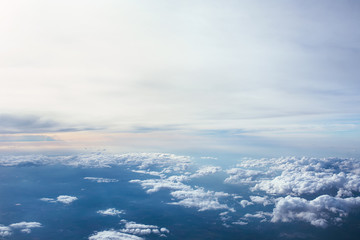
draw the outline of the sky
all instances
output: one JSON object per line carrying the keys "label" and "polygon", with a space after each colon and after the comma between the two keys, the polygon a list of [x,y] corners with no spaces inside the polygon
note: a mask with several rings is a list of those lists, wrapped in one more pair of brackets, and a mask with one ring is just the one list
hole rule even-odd
{"label": "sky", "polygon": [[360,33],[358,26],[360,19],[360,3],[356,1],[199,1],[156,1],[82,0],[74,1],[17,0],[0,2],[0,152],[55,151],[106,149],[110,151],[155,151],[196,153],[200,152],[274,156],[297,155],[359,157],[360,81]]}

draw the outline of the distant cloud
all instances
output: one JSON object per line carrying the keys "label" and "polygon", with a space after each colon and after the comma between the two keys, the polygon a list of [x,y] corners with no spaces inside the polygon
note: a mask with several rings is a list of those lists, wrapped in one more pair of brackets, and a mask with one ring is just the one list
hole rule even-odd
{"label": "distant cloud", "polygon": [[122,210],[118,210],[114,208],[110,208],[105,210],[100,210],[96,212],[102,215],[112,216],[116,216],[126,213]]}
{"label": "distant cloud", "polygon": [[118,182],[118,180],[116,179],[105,178],[91,177],[84,177],[85,180],[89,180],[93,182],[101,183],[105,183]]}
{"label": "distant cloud", "polygon": [[70,127],[55,121],[46,119],[42,117],[34,115],[20,115],[0,114],[0,134],[33,133],[37,133],[60,132],[69,132],[89,130],[94,130],[94,128],[86,128]]}
{"label": "distant cloud", "polygon": [[56,198],[57,199],[51,198],[42,198],[39,200],[52,203],[61,202],[59,203],[69,204],[76,200],[78,200],[78,198],[73,196],[63,195],[61,195]]}
{"label": "distant cloud", "polygon": [[116,154],[109,154],[101,152],[94,152],[96,153],[55,156],[37,155],[0,155],[0,166],[38,165],[47,165],[60,164],[68,166],[98,168],[106,168],[114,166],[120,166],[125,165],[135,167],[141,170],[147,170],[150,168],[161,168],[164,172],[169,173],[176,171],[184,171],[191,163],[190,157],[172,154],[162,153],[138,153]]}

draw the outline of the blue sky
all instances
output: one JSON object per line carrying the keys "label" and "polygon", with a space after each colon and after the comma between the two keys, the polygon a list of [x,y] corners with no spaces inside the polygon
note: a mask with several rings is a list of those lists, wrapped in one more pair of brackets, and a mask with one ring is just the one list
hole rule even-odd
{"label": "blue sky", "polygon": [[284,154],[311,155],[359,156],[359,70],[360,32],[358,28],[360,4],[355,1],[161,1],[41,1],[13,1],[0,3],[0,29],[2,37],[0,41],[0,131],[1,151],[20,151],[106,148],[115,151],[154,151],[191,152],[202,151],[280,155]]}

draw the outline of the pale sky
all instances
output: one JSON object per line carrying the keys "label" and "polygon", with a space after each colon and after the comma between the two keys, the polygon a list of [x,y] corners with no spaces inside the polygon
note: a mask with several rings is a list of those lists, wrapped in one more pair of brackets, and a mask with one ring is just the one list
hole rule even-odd
{"label": "pale sky", "polygon": [[126,1],[112,0],[42,1],[38,0],[4,1],[0,5],[0,150],[12,151],[63,148],[107,148],[120,151],[227,151],[241,153],[288,154],[359,155],[360,77],[360,3],[356,1],[216,1]]}

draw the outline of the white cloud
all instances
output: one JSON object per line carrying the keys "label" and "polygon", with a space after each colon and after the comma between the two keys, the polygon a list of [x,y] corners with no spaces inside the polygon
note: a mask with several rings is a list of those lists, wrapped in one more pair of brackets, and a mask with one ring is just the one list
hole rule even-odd
{"label": "white cloud", "polygon": [[5,226],[0,224],[0,237],[6,237],[11,236],[13,232],[11,231],[14,229],[19,229],[21,232],[29,234],[30,233],[32,228],[38,228],[42,227],[42,224],[38,222],[27,222],[23,221],[23,222],[14,223],[9,225],[10,226]]}
{"label": "white cloud", "polygon": [[120,180],[107,178],[91,177],[84,177],[84,179],[99,183],[106,183],[117,182]]}
{"label": "white cloud", "polygon": [[195,172],[197,173],[195,173],[190,176],[191,178],[195,178],[204,176],[217,173],[218,172],[222,171],[221,167],[213,166],[204,166],[202,167]]}
{"label": "white cloud", "polygon": [[129,234],[118,231],[112,230],[106,230],[108,231],[104,231],[98,232],[89,237],[89,240],[142,240],[145,239],[134,235]]}
{"label": "white cloud", "polygon": [[174,191],[170,193],[172,196],[181,201],[169,203],[175,205],[179,205],[187,207],[194,207],[199,209],[199,211],[212,210],[227,209],[234,212],[235,210],[227,205],[219,203],[219,198],[231,196],[227,193],[210,191],[206,191],[202,188],[197,189],[186,189],[182,190]]}
{"label": "white cloud", "polygon": [[69,204],[76,200],[78,200],[78,198],[73,196],[63,195],[61,195],[57,197],[57,202],[60,202],[65,204]]}
{"label": "white cloud", "polygon": [[[243,182],[254,183],[253,191],[264,191],[269,194],[276,195],[290,195],[299,196],[305,194],[315,194],[321,191],[338,190],[338,196],[351,196],[353,192],[360,192],[360,163],[354,159],[326,158],[321,159],[302,157],[304,158],[286,157],[287,158],[270,159],[244,160],[236,166],[246,169],[235,168],[228,170],[229,177],[224,181],[228,183],[239,183]],[[248,168],[259,169],[267,169],[266,171],[256,170],[247,170]],[[251,178],[247,178],[250,174]]]}
{"label": "white cloud", "polygon": [[269,197],[267,196],[262,197],[260,196],[250,196],[251,201],[254,203],[259,204],[263,204],[261,205],[265,206],[269,205],[274,204],[274,200],[273,199],[269,199]]}
{"label": "white cloud", "polygon": [[97,211],[97,213],[101,214],[102,215],[116,216],[126,213],[122,210],[118,210],[114,208],[108,208],[110,209],[102,210]]}
{"label": "white cloud", "polygon": [[246,169],[237,168],[233,168],[226,171],[230,176],[224,180],[225,183],[236,184],[245,184],[254,183],[258,181],[260,177],[263,177],[268,175],[270,173],[258,170]]}
{"label": "white cloud", "polygon": [[77,167],[102,168],[108,168],[114,166],[119,166],[124,165],[136,167],[139,169],[146,170],[152,167],[166,169],[168,173],[175,171],[185,171],[191,162],[190,157],[172,154],[160,153],[139,153],[117,154],[109,154],[101,152],[96,153],[74,155],[55,156],[35,155],[23,155],[19,156],[11,155],[4,155],[0,156],[0,166],[38,165],[47,165],[60,164]]}
{"label": "white cloud", "polygon": [[120,230],[121,232],[133,234],[138,235],[148,235],[150,234],[163,235],[170,232],[169,231],[169,230],[163,227],[161,228],[157,227],[159,226],[151,225],[141,224],[134,222],[129,222],[125,221],[125,225],[123,229]]}
{"label": "white cloud", "polygon": [[250,205],[253,205],[253,203],[247,200],[241,200],[240,203],[240,205],[244,208]]}
{"label": "white cloud", "polygon": [[12,235],[12,231],[11,228],[3,225],[0,225],[0,237],[6,237]]}
{"label": "white cloud", "polygon": [[230,194],[222,192],[206,191],[202,188],[195,189],[190,186],[183,183],[180,181],[185,181],[189,179],[189,177],[184,175],[175,175],[169,177],[166,179],[158,179],[136,180],[131,180],[130,183],[138,183],[145,189],[147,193],[153,193],[163,189],[176,190],[169,193],[179,202],[174,202],[168,203],[174,205],[179,205],[187,207],[194,207],[199,209],[199,211],[212,210],[223,209],[227,209],[234,212],[234,209],[229,207],[225,204],[221,204],[219,201],[219,198],[224,197],[229,197]]}
{"label": "white cloud", "polygon": [[239,221],[235,221],[237,222],[232,222],[232,224],[239,225],[247,225],[248,223],[249,222]]}
{"label": "white cloud", "polygon": [[42,198],[39,200],[52,203],[61,202],[59,203],[69,204],[73,202],[74,201],[78,200],[78,198],[73,196],[63,195],[59,195],[56,199],[50,198]]}
{"label": "white cloud", "polygon": [[160,172],[155,171],[151,171],[147,170],[149,171],[141,170],[132,170],[132,172],[143,174],[147,174],[149,175],[161,177],[165,177],[165,175]]}
{"label": "white cloud", "polygon": [[343,198],[333,197],[326,195],[322,195],[312,200],[307,200],[303,198],[298,197],[294,197],[288,196],[284,198],[280,198],[277,202],[273,212],[272,222],[282,222],[303,221],[308,222],[313,225],[319,227],[326,227],[330,224],[335,224],[341,222],[344,217],[346,217],[353,207],[360,207],[360,197]]}
{"label": "white cloud", "polygon": [[190,189],[190,186],[184,184],[173,177],[174,178],[168,179],[157,179],[137,180],[131,180],[128,182],[133,183],[138,183],[144,188],[142,189],[147,189],[146,192],[149,193],[153,193],[158,191],[164,188],[167,189],[175,190],[186,189]]}

